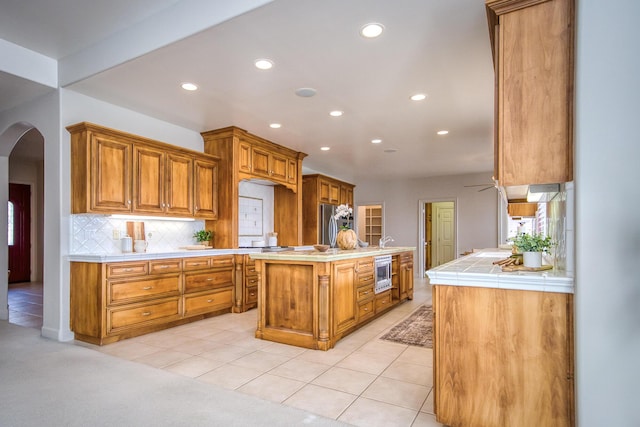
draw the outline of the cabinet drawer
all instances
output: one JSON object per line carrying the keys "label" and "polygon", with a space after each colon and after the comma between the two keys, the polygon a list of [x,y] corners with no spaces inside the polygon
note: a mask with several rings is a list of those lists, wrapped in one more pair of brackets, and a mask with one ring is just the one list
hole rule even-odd
{"label": "cabinet drawer", "polygon": [[185,258],[183,261],[183,270],[187,271],[192,270],[196,270],[209,269],[211,266],[211,257],[196,257],[192,258]]}
{"label": "cabinet drawer", "polygon": [[210,312],[233,307],[233,292],[231,287],[223,290],[215,292],[190,295],[185,297],[184,308],[185,312],[184,315],[188,316]]}
{"label": "cabinet drawer", "polygon": [[413,260],[413,254],[411,253],[403,253],[399,255],[400,261],[400,263],[412,262]]}
{"label": "cabinet drawer", "polygon": [[370,317],[374,315],[374,301],[375,300],[371,299],[370,300],[362,302],[358,304],[358,322],[365,320]]}
{"label": "cabinet drawer", "polygon": [[159,260],[149,261],[149,274],[159,274],[181,272],[182,270],[182,259],[167,259],[165,260]]}
{"label": "cabinet drawer", "polygon": [[374,266],[374,262],[373,258],[365,258],[367,259],[362,259],[358,261],[358,271],[362,273],[363,272],[369,272],[369,271],[373,272]]}
{"label": "cabinet drawer", "polygon": [[193,273],[185,274],[185,290],[184,288],[185,293],[191,292],[208,290],[219,287],[230,286],[233,284],[233,270],[231,269],[221,271],[210,271],[198,273]]}
{"label": "cabinet drawer", "polygon": [[180,317],[180,297],[173,297],[150,303],[133,305],[129,305],[117,308],[107,308],[107,332],[109,333],[115,330],[131,326],[140,325],[144,323],[162,323],[176,319]]}
{"label": "cabinet drawer", "polygon": [[180,277],[178,273],[170,276],[153,277],[148,276],[141,280],[130,281],[109,281],[107,287],[107,304],[112,304],[126,302],[131,302],[140,299],[163,296],[175,295],[179,294]]}
{"label": "cabinet drawer", "polygon": [[248,287],[257,286],[258,282],[258,276],[256,275],[251,275],[253,276],[249,276],[245,277],[245,287]]}
{"label": "cabinet drawer", "polygon": [[362,286],[369,285],[373,286],[374,280],[374,272],[372,271],[370,272],[365,273],[359,272],[358,275],[358,287]]}
{"label": "cabinet drawer", "polygon": [[234,263],[234,256],[232,255],[230,256],[223,256],[213,257],[211,260],[211,266],[212,268],[233,267]]}
{"label": "cabinet drawer", "polygon": [[386,309],[391,306],[391,293],[390,291],[386,291],[382,293],[377,295],[375,299],[375,312],[378,312]]}
{"label": "cabinet drawer", "polygon": [[358,287],[356,291],[356,297],[358,301],[361,301],[370,298],[374,296],[374,289],[373,280],[369,285],[365,286]]}
{"label": "cabinet drawer", "polygon": [[245,288],[245,304],[248,304],[257,303],[258,295],[258,291],[257,286],[253,286]]}
{"label": "cabinet drawer", "polygon": [[117,277],[124,277],[144,275],[148,274],[148,262],[144,261],[140,261],[140,262],[122,263],[107,264],[107,271],[106,273],[108,278]]}

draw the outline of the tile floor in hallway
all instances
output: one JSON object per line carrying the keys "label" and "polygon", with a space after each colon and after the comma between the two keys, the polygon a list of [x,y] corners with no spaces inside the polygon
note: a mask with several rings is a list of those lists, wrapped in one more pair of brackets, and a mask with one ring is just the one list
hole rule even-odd
{"label": "tile floor in hallway", "polygon": [[145,364],[214,385],[307,411],[358,426],[439,426],[433,414],[433,393],[432,350],[380,340],[380,336],[424,303],[431,303],[431,290],[426,280],[415,280],[415,298],[398,306],[388,313],[339,341],[335,347],[328,351],[310,350],[254,338],[257,310],[253,309],[241,314],[226,314],[100,347],[78,342],[78,344],[118,357]]}
{"label": "tile floor in hallway", "polygon": [[8,285],[9,322],[21,326],[40,329],[43,324],[43,284],[36,282],[27,282],[25,283],[16,283]]}

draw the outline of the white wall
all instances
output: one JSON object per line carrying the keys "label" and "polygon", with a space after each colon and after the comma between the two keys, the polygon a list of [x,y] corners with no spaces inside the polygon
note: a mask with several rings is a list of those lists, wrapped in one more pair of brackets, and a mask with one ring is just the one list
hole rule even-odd
{"label": "white wall", "polygon": [[474,248],[497,247],[497,192],[492,189],[480,192],[478,187],[466,188],[464,186],[491,182],[491,172],[411,180],[392,180],[357,182],[353,201],[357,205],[369,202],[384,202],[384,230],[386,235],[391,235],[395,240],[393,246],[419,246],[419,200],[436,201],[455,200],[457,212],[457,252],[461,253]]}
{"label": "white wall", "polygon": [[640,57],[638,53],[640,4],[637,0],[611,0],[607,1],[578,1],[577,25],[575,182],[576,194],[576,302],[577,425],[583,427],[616,426],[640,426],[640,276],[638,270],[640,259],[640,133],[638,129],[640,90]]}

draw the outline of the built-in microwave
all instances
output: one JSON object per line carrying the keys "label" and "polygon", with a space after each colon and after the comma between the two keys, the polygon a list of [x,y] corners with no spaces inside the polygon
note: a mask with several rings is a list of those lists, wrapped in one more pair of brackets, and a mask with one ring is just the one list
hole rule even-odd
{"label": "built-in microwave", "polygon": [[374,290],[375,294],[380,293],[392,288],[392,255],[385,255],[383,256],[378,256],[374,258],[375,272],[375,285]]}

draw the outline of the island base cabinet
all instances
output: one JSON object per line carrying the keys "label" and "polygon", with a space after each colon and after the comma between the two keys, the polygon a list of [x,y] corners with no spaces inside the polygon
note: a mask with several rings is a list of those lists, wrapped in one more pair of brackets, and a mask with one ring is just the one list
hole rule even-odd
{"label": "island base cabinet", "polygon": [[573,337],[573,294],[453,286],[433,285],[434,327],[434,409],[437,421],[448,426],[476,426],[480,427],[501,426],[537,427],[542,426],[574,426]]}

